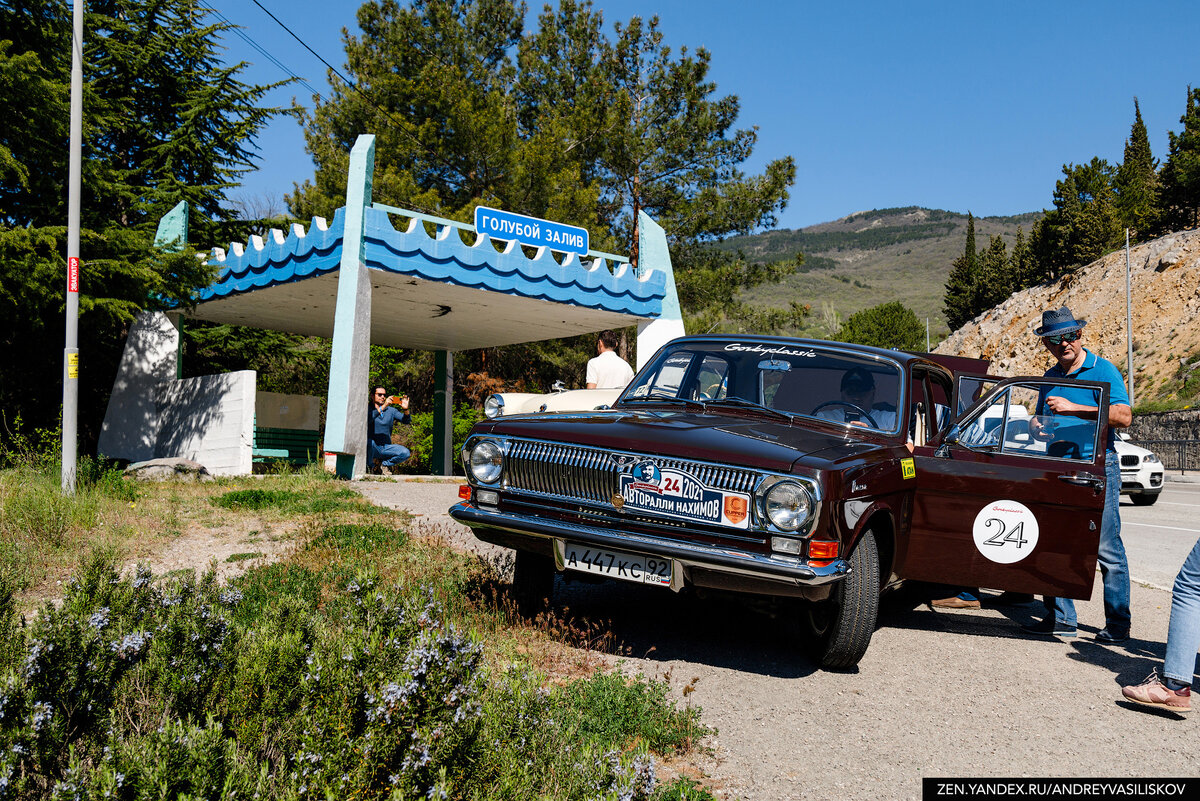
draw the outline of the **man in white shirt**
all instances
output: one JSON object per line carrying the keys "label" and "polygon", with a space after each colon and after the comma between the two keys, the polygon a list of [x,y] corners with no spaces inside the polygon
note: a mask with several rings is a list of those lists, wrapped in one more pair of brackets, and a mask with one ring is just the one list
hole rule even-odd
{"label": "man in white shirt", "polygon": [[611,329],[600,332],[596,347],[598,355],[588,361],[586,372],[586,388],[593,389],[623,388],[628,385],[634,374],[630,365],[615,352],[618,340],[616,335]]}

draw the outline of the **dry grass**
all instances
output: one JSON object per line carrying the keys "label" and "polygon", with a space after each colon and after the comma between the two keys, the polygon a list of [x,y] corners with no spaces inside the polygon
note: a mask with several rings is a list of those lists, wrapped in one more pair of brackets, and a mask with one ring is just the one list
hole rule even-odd
{"label": "dry grass", "polygon": [[[373,507],[360,497],[339,498],[318,512],[297,515],[278,508],[247,510],[221,508],[211,500],[237,490],[272,489],[319,498],[346,488],[313,471],[256,478],[223,479],[202,483],[187,481],[143,482],[121,479],[78,489],[74,498],[61,495],[57,476],[24,466],[0,472],[0,571],[17,591],[20,606],[31,609],[60,594],[61,583],[93,552],[100,550],[127,564],[147,563],[157,575],[186,569],[203,570],[216,559],[223,575],[242,571],[255,564],[282,557],[306,537],[330,525],[368,518],[403,524],[405,515]],[[234,553],[262,553],[261,559],[225,560]]]}

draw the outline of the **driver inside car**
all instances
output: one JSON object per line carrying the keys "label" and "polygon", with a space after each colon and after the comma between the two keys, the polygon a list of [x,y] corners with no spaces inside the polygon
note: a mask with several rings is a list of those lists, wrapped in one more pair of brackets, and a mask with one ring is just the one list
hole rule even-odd
{"label": "driver inside car", "polygon": [[818,418],[844,424],[875,428],[886,431],[896,430],[896,409],[886,404],[875,405],[875,382],[870,372],[860,367],[854,367],[844,372],[840,384],[840,401],[829,401],[815,414]]}

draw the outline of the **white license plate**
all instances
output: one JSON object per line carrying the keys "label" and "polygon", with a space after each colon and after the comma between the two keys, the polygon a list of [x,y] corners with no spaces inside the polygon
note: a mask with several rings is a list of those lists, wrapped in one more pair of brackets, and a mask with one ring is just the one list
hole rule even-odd
{"label": "white license plate", "polygon": [[672,577],[672,564],[670,559],[596,548],[568,542],[565,546],[565,568],[621,580],[665,586],[670,586]]}

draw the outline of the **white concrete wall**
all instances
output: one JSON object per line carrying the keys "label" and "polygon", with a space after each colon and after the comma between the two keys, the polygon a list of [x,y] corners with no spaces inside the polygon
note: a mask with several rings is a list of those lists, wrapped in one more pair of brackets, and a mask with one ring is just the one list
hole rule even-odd
{"label": "white concrete wall", "polygon": [[256,375],[254,371],[239,372],[177,380],[161,386],[157,397],[158,435],[153,458],[177,457],[191,459],[201,463],[214,475],[243,475],[252,473],[252,460]]}
{"label": "white concrete wall", "polygon": [[164,313],[143,312],[138,315],[128,335],[121,362],[106,411],[98,443],[99,453],[107,457],[135,462],[153,458],[158,431],[158,414],[155,400],[161,386],[176,379],[179,332]]}

